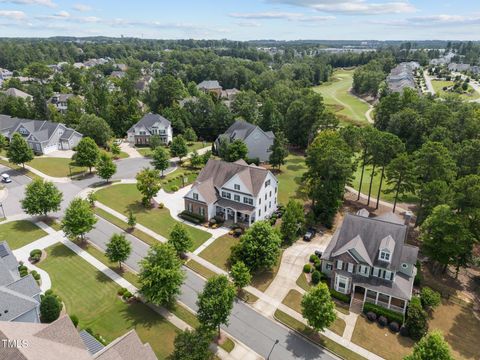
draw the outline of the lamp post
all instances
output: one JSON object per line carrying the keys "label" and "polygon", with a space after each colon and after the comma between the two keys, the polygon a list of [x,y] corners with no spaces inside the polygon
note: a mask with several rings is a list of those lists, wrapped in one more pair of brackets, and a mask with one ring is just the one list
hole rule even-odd
{"label": "lamp post", "polygon": [[4,219],[6,219],[6,215],[4,210],[3,203],[0,203],[0,207],[2,210],[2,214]]}
{"label": "lamp post", "polygon": [[267,357],[267,360],[270,360],[270,357],[275,347],[279,342],[279,341],[280,340],[276,339]]}

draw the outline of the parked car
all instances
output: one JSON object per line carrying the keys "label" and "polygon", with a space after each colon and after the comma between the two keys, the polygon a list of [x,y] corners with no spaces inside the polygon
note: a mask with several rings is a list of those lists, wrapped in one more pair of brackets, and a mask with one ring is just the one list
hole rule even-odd
{"label": "parked car", "polygon": [[316,234],[316,230],[312,228],[309,228],[305,234],[303,238],[306,241],[311,241],[315,235]]}
{"label": "parked car", "polygon": [[1,174],[1,178],[2,182],[7,183],[11,183],[12,181],[9,175],[5,173],[3,174]]}
{"label": "parked car", "polygon": [[315,250],[315,252],[314,252],[317,257],[320,258],[321,258],[321,257],[323,253],[323,252],[319,250]]}

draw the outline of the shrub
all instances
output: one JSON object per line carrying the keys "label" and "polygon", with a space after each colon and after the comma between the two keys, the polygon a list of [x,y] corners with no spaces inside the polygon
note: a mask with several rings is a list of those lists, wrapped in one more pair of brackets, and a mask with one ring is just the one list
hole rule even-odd
{"label": "shrub", "polygon": [[158,206],[159,209],[163,209],[164,207],[164,203],[159,203]]}
{"label": "shrub", "polygon": [[322,274],[318,270],[314,270],[312,274],[312,283],[316,285],[317,284],[321,281],[322,277]]}
{"label": "shrub", "polygon": [[389,328],[392,332],[397,333],[400,331],[400,325],[396,322],[394,321],[389,324]]}
{"label": "shrub", "polygon": [[316,270],[321,271],[321,260],[319,259],[314,262],[314,266]]}
{"label": "shrub", "polygon": [[410,302],[407,313],[407,318],[405,324],[408,328],[410,335],[414,340],[418,340],[426,334],[428,330],[428,317],[427,313],[423,310],[420,299],[417,297],[413,297]]}
{"label": "shrub", "polygon": [[316,259],[318,259],[318,258],[315,254],[311,254],[313,255],[310,255],[309,261],[312,263],[315,263]]}
{"label": "shrub", "polygon": [[333,289],[330,289],[330,293],[332,297],[336,299],[346,303],[350,303],[350,296],[347,295],[339,292]]}
{"label": "shrub", "polygon": [[406,337],[408,337],[410,335],[407,327],[405,326],[401,326],[400,329],[400,335]]}
{"label": "shrub", "polygon": [[377,317],[377,316],[373,311],[372,313],[371,311],[366,314],[367,319],[372,322],[376,321]]}
{"label": "shrub", "polygon": [[49,294],[51,295],[45,295],[42,300],[40,304],[40,310],[41,318],[42,322],[46,323],[50,323],[58,319],[62,308],[62,305],[59,300],[55,295]]}
{"label": "shrub", "polygon": [[421,262],[417,260],[416,266],[417,268],[417,273],[414,279],[414,286],[420,286],[422,282],[421,266]]}
{"label": "shrub", "polygon": [[126,300],[128,300],[133,297],[133,295],[130,291],[126,290],[123,295],[123,299]]}
{"label": "shrub", "polygon": [[204,218],[198,214],[193,213],[186,211],[182,211],[178,216],[183,219],[187,221],[191,222],[195,224],[199,224],[203,222],[204,220]]}
{"label": "shrub", "polygon": [[235,228],[237,229],[234,229],[234,236],[237,237],[241,236],[243,233],[243,229],[239,228]]}
{"label": "shrub", "polygon": [[119,296],[123,296],[126,291],[129,291],[125,288],[120,288],[117,292],[117,293]]}
{"label": "shrub", "polygon": [[171,186],[170,190],[173,192],[175,192],[179,190],[179,187],[176,185],[172,185],[174,186]]}
{"label": "shrub", "polygon": [[34,269],[31,273],[33,277],[36,281],[39,281],[41,277],[39,273],[35,270]]}
{"label": "shrub", "polygon": [[366,302],[364,305],[363,310],[364,313],[373,312],[377,314],[377,316],[382,316],[386,317],[389,322],[390,322],[394,321],[400,323],[398,324],[403,324],[403,314],[387,309],[377,305]]}
{"label": "shrub", "polygon": [[69,316],[71,317],[70,318],[74,326],[77,327],[79,322],[79,320],[77,316],[73,314]]}
{"label": "shrub", "polygon": [[440,293],[437,292],[428,287],[424,287],[421,291],[420,296],[420,300],[423,308],[428,311],[440,305],[441,301],[441,298]]}
{"label": "shrub", "polygon": [[209,225],[211,226],[217,223],[216,219],[214,218],[213,218],[209,220]]}
{"label": "shrub", "polygon": [[312,266],[309,264],[305,264],[303,268],[303,272],[306,273],[310,273],[312,270]]}
{"label": "shrub", "polygon": [[42,251],[39,249],[35,249],[30,252],[30,260],[33,262],[37,262],[41,259]]}
{"label": "shrub", "polygon": [[382,327],[386,327],[384,326],[388,325],[388,320],[387,318],[383,316],[379,316],[377,320],[378,324]]}

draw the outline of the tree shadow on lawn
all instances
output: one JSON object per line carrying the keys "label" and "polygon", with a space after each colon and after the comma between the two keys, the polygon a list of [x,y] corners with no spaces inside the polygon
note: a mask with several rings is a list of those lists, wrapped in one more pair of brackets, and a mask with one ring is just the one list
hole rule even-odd
{"label": "tree shadow on lawn", "polygon": [[[296,358],[310,360],[322,358],[322,354],[329,355],[327,351],[317,346],[309,345],[311,346],[305,346],[306,341],[302,338],[294,333],[293,331],[289,331],[286,340],[286,349],[292,352]],[[319,337],[318,333],[310,329],[302,331],[303,336],[304,335],[312,341],[323,345],[323,340]],[[272,351],[275,352],[275,350]]]}
{"label": "tree shadow on lawn", "polygon": [[54,257],[73,258],[76,256],[77,256],[74,252],[67,247],[63,245],[57,245],[53,247],[50,252],[51,256]]}
{"label": "tree shadow on lawn", "polygon": [[138,300],[133,300],[132,302],[127,304],[121,311],[121,316],[134,327],[141,326],[147,329],[167,323],[169,322],[163,317],[148,306],[142,302]]}

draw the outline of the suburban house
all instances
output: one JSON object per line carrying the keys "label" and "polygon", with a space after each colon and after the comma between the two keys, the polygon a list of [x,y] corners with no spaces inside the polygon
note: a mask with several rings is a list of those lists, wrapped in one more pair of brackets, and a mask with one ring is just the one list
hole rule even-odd
{"label": "suburban house", "polygon": [[68,103],[68,99],[75,96],[74,94],[65,94],[55,93],[48,101],[48,103],[54,105],[57,110],[62,113],[64,113],[67,111]]}
{"label": "suburban house", "polygon": [[31,274],[21,277],[18,270],[19,264],[17,260],[6,242],[0,243],[0,322],[19,322],[40,323],[40,313],[39,309],[40,303],[40,295],[41,291],[39,287]]}
{"label": "suburban house", "polygon": [[37,360],[62,360],[66,359],[73,360],[134,360],[138,359],[147,360],[157,360],[156,356],[149,344],[143,344],[135,331],[131,330],[106,346],[104,346],[85,330],[78,332],[68,316],[64,315],[50,324],[43,324],[0,322],[0,337],[3,341],[0,359]]}
{"label": "suburban house", "polygon": [[232,142],[237,139],[242,140],[246,145],[248,149],[247,157],[253,159],[258,158],[261,162],[265,162],[269,161],[270,153],[270,149],[273,143],[275,137],[272,131],[264,132],[260,127],[251,124],[245,121],[237,120],[227,129],[225,133],[219,136],[216,140],[214,144],[215,151],[218,151],[222,141]]}
{"label": "suburban house", "polygon": [[154,135],[159,137],[164,144],[168,144],[172,141],[173,133],[171,122],[159,114],[148,113],[127,131],[127,141],[136,145],[148,145],[150,141],[150,137]]}
{"label": "suburban house", "polygon": [[60,150],[71,150],[79,143],[82,138],[82,134],[70,128],[63,124],[42,120],[35,120],[15,118],[5,115],[0,115],[0,133],[10,140],[14,133],[20,133],[26,140],[29,145],[36,154],[47,154],[53,151]]}
{"label": "suburban house", "polygon": [[126,72],[122,71],[113,71],[110,75],[111,77],[121,79],[125,77],[126,76]]}
{"label": "suburban house", "polygon": [[417,271],[416,266],[418,248],[405,244],[408,227],[401,218],[392,213],[387,213],[374,218],[369,217],[369,213],[364,209],[355,214],[347,214],[340,228],[336,231],[322,256],[322,271],[329,279],[331,288],[341,293],[351,295],[351,306],[355,304],[362,307],[365,302],[369,302],[396,311],[404,313],[411,298],[414,279]]}
{"label": "suburban house", "polygon": [[1,68],[0,69],[0,86],[2,85],[4,81],[9,79],[13,76],[13,72],[9,70]]}
{"label": "suburban house", "polygon": [[21,98],[25,100],[32,100],[33,98],[33,96],[29,94],[15,88],[9,88],[3,92],[6,96],[10,96],[17,97]]}
{"label": "suburban house", "polygon": [[278,180],[269,170],[255,165],[248,165],[243,159],[233,163],[210,159],[198,176],[191,189],[184,197],[186,211],[203,216],[205,220],[219,217],[225,221],[247,225],[251,225],[255,221],[266,219],[277,209]]}
{"label": "suburban house", "polygon": [[402,92],[406,88],[417,90],[417,88],[415,80],[414,71],[420,67],[419,63],[415,62],[403,62],[391,70],[391,71],[387,78],[387,83],[388,87],[391,92]]}
{"label": "suburban house", "polygon": [[201,83],[197,85],[197,88],[205,93],[214,93],[217,97],[221,97],[222,93],[222,87],[217,80],[206,80],[201,82]]}

